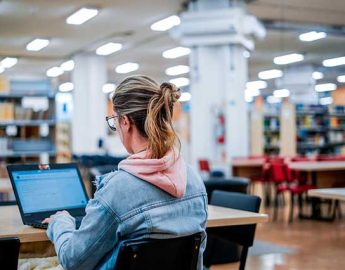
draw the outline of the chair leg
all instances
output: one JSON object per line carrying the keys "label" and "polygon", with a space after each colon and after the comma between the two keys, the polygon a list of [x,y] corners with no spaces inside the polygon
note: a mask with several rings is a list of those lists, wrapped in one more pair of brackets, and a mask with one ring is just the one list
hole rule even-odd
{"label": "chair leg", "polygon": [[278,197],[279,193],[277,192],[276,192],[274,200],[274,208],[273,217],[273,221],[276,221],[277,220],[278,204]]}
{"label": "chair leg", "polygon": [[241,254],[240,263],[240,265],[239,270],[244,270],[245,268],[248,251],[248,247],[247,246],[243,246]]}
{"label": "chair leg", "polygon": [[291,197],[290,202],[290,208],[289,219],[289,223],[292,223],[293,219],[294,202],[294,195],[291,191],[290,195],[290,199]]}
{"label": "chair leg", "polygon": [[299,216],[301,216],[303,212],[303,199],[302,194],[299,194],[298,197],[298,201],[299,211],[298,215],[299,213]]}

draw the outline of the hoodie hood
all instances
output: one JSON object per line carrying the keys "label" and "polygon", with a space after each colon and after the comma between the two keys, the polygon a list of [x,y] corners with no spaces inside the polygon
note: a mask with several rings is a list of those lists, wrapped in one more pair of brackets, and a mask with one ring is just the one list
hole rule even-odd
{"label": "hoodie hood", "polygon": [[176,149],[172,149],[163,157],[159,159],[147,159],[147,151],[143,151],[132,155],[119,163],[118,168],[123,170],[135,176],[152,184],[173,196],[179,198],[185,194],[186,188],[187,172],[186,165],[180,154]]}

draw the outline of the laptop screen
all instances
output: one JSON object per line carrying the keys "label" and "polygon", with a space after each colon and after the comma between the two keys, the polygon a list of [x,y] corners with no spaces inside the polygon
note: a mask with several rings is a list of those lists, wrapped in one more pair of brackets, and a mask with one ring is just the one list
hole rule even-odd
{"label": "laptop screen", "polygon": [[16,186],[17,192],[20,199],[23,211],[25,214],[64,209],[85,208],[87,203],[87,199],[80,181],[77,169],[73,168],[66,168],[62,169],[15,171],[12,172],[13,179]]}

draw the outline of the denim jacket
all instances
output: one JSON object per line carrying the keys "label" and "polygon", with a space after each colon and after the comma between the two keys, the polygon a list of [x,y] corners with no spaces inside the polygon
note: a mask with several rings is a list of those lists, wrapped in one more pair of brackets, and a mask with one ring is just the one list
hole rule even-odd
{"label": "denim jacket", "polygon": [[181,198],[175,198],[157,187],[122,170],[110,173],[100,177],[94,198],[90,200],[86,208],[86,215],[83,219],[79,229],[75,230],[75,221],[73,217],[61,215],[54,215],[48,227],[47,235],[54,244],[58,259],[65,270],[114,269],[121,241],[129,241],[134,239],[151,238],[170,238],[188,235],[199,232],[203,232],[203,240],[200,250],[198,265],[198,269],[202,269],[202,255],[206,245],[206,237],[205,228],[207,220],[207,197],[202,179],[189,165],[187,171],[187,185],[185,195]]}

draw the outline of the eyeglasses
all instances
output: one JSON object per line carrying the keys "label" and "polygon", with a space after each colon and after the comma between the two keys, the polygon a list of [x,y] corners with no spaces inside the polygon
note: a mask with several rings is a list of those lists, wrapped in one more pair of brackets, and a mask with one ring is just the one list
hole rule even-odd
{"label": "eyeglasses", "polygon": [[105,118],[110,129],[114,131],[116,131],[115,120],[115,118],[117,118],[120,116],[106,116]]}

